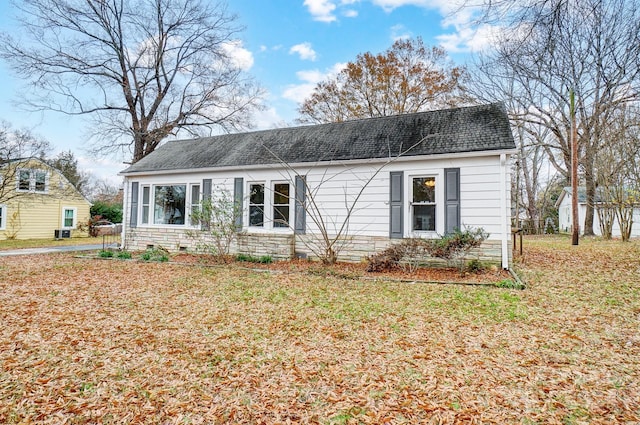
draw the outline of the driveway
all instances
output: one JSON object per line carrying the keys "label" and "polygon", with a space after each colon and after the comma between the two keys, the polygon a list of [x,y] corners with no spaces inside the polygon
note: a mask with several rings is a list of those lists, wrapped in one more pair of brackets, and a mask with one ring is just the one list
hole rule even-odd
{"label": "driveway", "polygon": [[[0,257],[7,256],[25,255],[58,253],[65,252],[85,251],[92,250],[99,250],[103,249],[103,244],[93,244],[91,245],[81,245],[61,246],[53,247],[31,248],[26,248],[10,250],[0,251]],[[111,248],[117,248],[117,243],[107,246]]]}

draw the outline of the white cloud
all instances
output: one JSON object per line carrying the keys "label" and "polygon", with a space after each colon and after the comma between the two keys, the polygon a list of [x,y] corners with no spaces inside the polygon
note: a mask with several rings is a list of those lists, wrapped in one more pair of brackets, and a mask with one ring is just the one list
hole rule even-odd
{"label": "white cloud", "polygon": [[450,52],[476,52],[481,51],[490,47],[496,42],[503,29],[500,27],[489,25],[484,25],[477,28],[460,28],[457,32],[449,34],[444,34],[436,37],[444,49]]}
{"label": "white cloud", "polygon": [[325,22],[332,22],[336,20],[334,13],[336,6],[334,2],[329,0],[305,0],[304,4],[308,9],[314,20]]}
{"label": "white cloud", "polygon": [[104,157],[98,158],[92,158],[85,156],[77,156],[78,166],[79,169],[90,173],[98,180],[106,180],[111,184],[115,186],[120,186],[122,181],[121,177],[117,176],[117,173],[128,167],[128,165],[116,160]]}
{"label": "white cloud", "polygon": [[415,6],[427,8],[436,8],[435,4],[439,2],[436,0],[370,0],[373,4],[382,8],[386,12],[390,12],[397,8],[404,6]]}
{"label": "white cloud", "polygon": [[292,46],[289,51],[289,54],[298,54],[301,60],[308,60],[315,61],[317,57],[316,53],[313,49],[311,43],[305,42]]}
{"label": "white cloud", "polygon": [[394,42],[398,40],[400,40],[407,39],[412,37],[412,33],[403,25],[402,24],[398,24],[391,27],[391,37]]}
{"label": "white cloud", "polygon": [[354,18],[358,16],[358,11],[357,11],[353,9],[347,9],[342,13],[344,17],[350,18]]}
{"label": "white cloud", "polygon": [[236,66],[245,71],[249,70],[253,66],[254,62],[253,54],[248,50],[243,47],[242,41],[238,40],[229,41],[221,45],[225,53],[229,56],[231,60]]}
{"label": "white cloud", "polygon": [[269,108],[255,112],[252,116],[256,129],[266,129],[286,127],[286,123],[284,119],[279,115],[274,107]]}
{"label": "white cloud", "polygon": [[324,72],[316,69],[312,70],[305,70],[297,72],[296,75],[301,82],[300,84],[294,84],[287,86],[282,95],[283,98],[293,101],[297,103],[301,103],[312,94],[313,91],[317,84],[330,78],[338,74],[343,69],[346,67],[346,63],[337,63]]}
{"label": "white cloud", "polygon": [[[450,28],[454,31],[436,37],[442,47],[449,52],[473,52],[482,50],[490,46],[503,29],[497,26],[487,25],[477,26],[474,21],[479,11],[478,7],[471,6],[464,0],[370,0],[372,4],[379,7],[388,12],[400,7],[411,6],[432,10],[438,13],[442,18],[440,23],[442,28]],[[413,36],[410,32],[406,31],[402,25],[397,25],[391,28],[391,33],[393,41]]]}

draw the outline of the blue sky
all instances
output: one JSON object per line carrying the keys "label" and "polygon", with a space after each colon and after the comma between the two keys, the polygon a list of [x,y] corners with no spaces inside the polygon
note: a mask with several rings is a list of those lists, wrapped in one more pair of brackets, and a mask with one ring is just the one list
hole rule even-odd
{"label": "blue sky", "polygon": [[[238,61],[267,91],[265,102],[266,110],[254,118],[258,129],[295,124],[297,103],[304,99],[318,82],[361,53],[367,52],[378,53],[388,48],[397,38],[422,36],[426,44],[445,47],[456,64],[463,64],[469,52],[484,46],[491,27],[473,28],[467,25],[468,13],[454,13],[454,2],[445,0],[229,0],[228,10],[238,15],[238,24],[246,28],[239,36],[234,52]],[[80,166],[99,177],[117,181],[115,174],[123,168],[123,158],[90,158],[83,149],[87,138],[86,128],[87,117],[69,117],[56,113],[35,113],[17,109],[13,101],[20,96],[22,82],[16,75],[11,75],[6,66],[0,62],[0,118],[12,124],[16,128],[26,127],[48,140],[57,152],[71,149],[79,160]],[[0,30],[12,32],[16,27],[11,17],[14,13],[12,6],[6,1],[0,1]]]}

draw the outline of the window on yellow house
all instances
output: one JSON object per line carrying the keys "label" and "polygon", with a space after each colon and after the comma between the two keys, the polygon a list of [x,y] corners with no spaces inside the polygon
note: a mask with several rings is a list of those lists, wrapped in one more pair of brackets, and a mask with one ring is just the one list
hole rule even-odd
{"label": "window on yellow house", "polygon": [[69,207],[65,207],[63,210],[63,228],[70,229],[75,228],[76,226],[76,208]]}
{"label": "window on yellow house", "polygon": [[30,191],[40,193],[47,193],[47,172],[43,170],[31,169],[19,169],[17,175],[17,191]]}

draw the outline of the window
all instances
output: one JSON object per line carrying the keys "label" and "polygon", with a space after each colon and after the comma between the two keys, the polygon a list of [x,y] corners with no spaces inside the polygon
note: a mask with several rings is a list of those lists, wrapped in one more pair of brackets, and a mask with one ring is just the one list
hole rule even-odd
{"label": "window", "polygon": [[[191,186],[191,214],[197,214],[199,211],[201,206],[200,191],[200,185],[195,184]],[[198,224],[197,221],[192,219],[190,224],[194,225]]]}
{"label": "window", "polygon": [[18,172],[18,176],[17,189],[20,191],[32,191],[36,192],[45,193],[47,189],[47,175],[46,171],[42,170],[20,169]]}
{"label": "window", "polygon": [[250,189],[249,204],[249,226],[264,227],[264,184],[250,184],[249,189]]}
{"label": "window", "polygon": [[[154,224],[185,224],[186,185],[166,185],[164,186],[154,186]],[[144,197],[144,189],[143,194]]]}
{"label": "window", "polygon": [[150,186],[142,186],[142,216],[141,220],[142,224],[148,224],[149,222],[150,199]]}
{"label": "window", "polygon": [[43,171],[39,171],[37,170],[33,172],[35,174],[33,178],[34,182],[34,190],[37,192],[45,192],[46,186],[46,173]]}
{"label": "window", "polygon": [[67,229],[71,228],[75,228],[76,224],[76,213],[77,209],[75,208],[70,207],[67,207],[63,208],[63,218],[62,227]]}
{"label": "window", "polygon": [[285,228],[289,226],[290,208],[289,201],[290,203],[290,185],[287,183],[274,183],[273,212],[273,228]]}
{"label": "window", "polygon": [[7,214],[6,210],[6,205],[0,205],[0,230],[1,230],[5,229],[6,225],[6,214]]}
{"label": "window", "polygon": [[19,170],[18,175],[19,173],[18,180],[18,189],[26,191],[30,190],[30,185],[31,179],[30,174],[31,174],[30,170]]}
{"label": "window", "polygon": [[435,177],[417,177],[413,178],[412,191],[412,201],[411,205],[412,211],[412,231],[436,231],[436,208],[435,197],[436,181]]}

